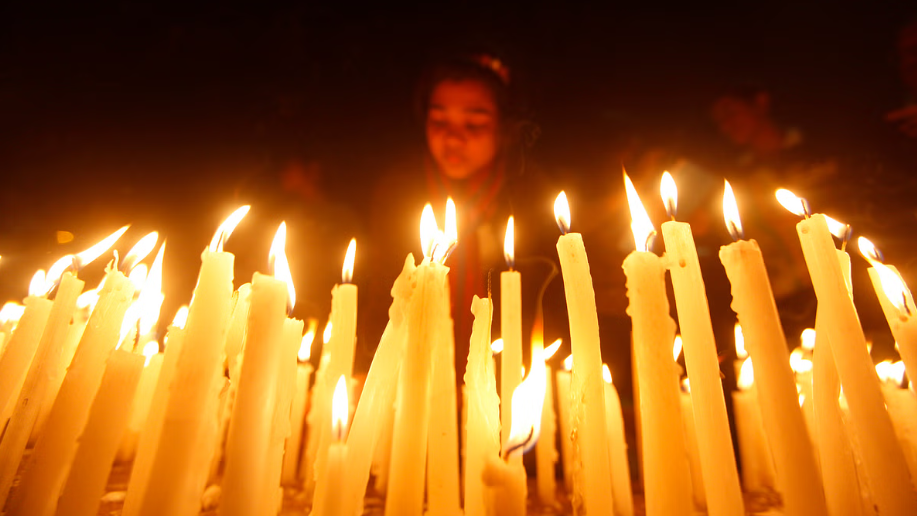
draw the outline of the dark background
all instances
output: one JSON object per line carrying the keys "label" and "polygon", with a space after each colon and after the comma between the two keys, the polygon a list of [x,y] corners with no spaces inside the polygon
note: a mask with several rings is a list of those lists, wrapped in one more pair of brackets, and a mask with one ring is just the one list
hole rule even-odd
{"label": "dark background", "polygon": [[[357,221],[317,248],[297,245],[297,227],[290,227],[290,260],[299,271],[297,316],[326,316],[335,275],[316,271],[337,270],[351,234],[361,235],[371,180],[423,148],[412,106],[415,80],[428,58],[445,49],[482,44],[505,56],[528,97],[530,112],[543,131],[534,153],[573,191],[592,185],[618,189],[592,195],[620,195],[619,148],[632,138],[706,145],[715,137],[708,113],[712,98],[733,84],[749,81],[766,85],[774,95],[777,118],[799,125],[840,151],[857,154],[859,165],[847,175],[872,177],[889,189],[908,182],[913,169],[881,166],[897,142],[881,116],[905,103],[894,62],[895,31],[917,8],[903,3],[860,6],[759,4],[754,8],[715,8],[688,4],[672,9],[606,5],[599,8],[538,1],[514,6],[441,3],[411,8],[308,5],[239,9],[219,4],[170,9],[151,2],[122,2],[102,7],[18,7],[5,11],[0,42],[0,291],[7,298],[22,298],[32,272],[66,253],[79,251],[125,223],[134,223],[121,249],[155,228],[167,238],[164,320],[189,299],[196,273],[197,256],[222,218],[243,201],[255,201],[252,213],[227,246],[238,255],[237,284],[266,265],[269,242],[282,215],[271,207],[278,163],[293,155],[321,162],[323,195]],[[908,271],[910,254],[897,250],[887,259]],[[901,240],[912,240],[913,218],[902,222]],[[911,198],[899,191],[896,209],[912,210]],[[71,244],[56,244],[59,229],[76,235]],[[833,199],[836,207],[850,201],[850,221],[861,199]],[[101,275],[100,263],[83,273],[90,279]],[[360,284],[360,263],[373,258],[358,253],[356,280]],[[876,203],[877,190],[858,193]],[[616,264],[625,254],[603,258]]]}

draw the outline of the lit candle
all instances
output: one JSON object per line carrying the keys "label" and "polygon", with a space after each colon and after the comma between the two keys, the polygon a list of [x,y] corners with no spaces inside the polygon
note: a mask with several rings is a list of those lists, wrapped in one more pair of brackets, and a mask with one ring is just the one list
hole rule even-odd
{"label": "lit candle", "polygon": [[278,396],[278,381],[283,357],[284,327],[287,311],[296,302],[284,249],[287,228],[282,222],[271,247],[271,260],[274,276],[255,273],[252,280],[251,301],[247,333],[243,350],[242,367],[226,444],[226,462],[222,485],[220,512],[223,516],[257,514],[263,507],[271,507],[262,488],[269,474],[269,455],[274,411]]}
{"label": "lit candle", "polygon": [[893,362],[886,360],[876,365],[876,371],[881,381],[881,386],[887,409],[910,471],[912,482],[917,476],[917,416],[917,398],[912,390],[908,389],[904,383],[905,366],[902,361]]}
{"label": "lit candle", "polygon": [[[511,215],[508,220],[504,240],[504,256],[509,270],[501,272],[500,278],[501,286],[500,298],[501,304],[501,337],[504,345],[501,357],[501,441],[504,447],[508,440],[512,417],[512,394],[521,381],[520,370],[522,366],[522,334],[521,311],[521,274],[514,270],[514,219]],[[517,457],[521,461],[521,454]]]}
{"label": "lit candle", "polygon": [[[412,255],[407,255],[402,272],[396,279],[391,291],[394,298],[389,310],[390,319],[385,329],[367,375],[366,379],[347,439],[347,482],[342,496],[346,502],[351,504],[354,510],[347,510],[346,514],[362,514],[363,501],[370,475],[372,463],[380,448],[390,449],[392,414],[401,366],[404,356],[406,329],[405,310],[409,302],[413,288],[411,284],[416,269]],[[384,474],[389,474],[386,466]]]}
{"label": "lit candle", "polygon": [[570,328],[573,357],[572,408],[575,415],[573,419],[583,473],[583,485],[573,487],[581,494],[586,514],[592,515],[609,514],[613,511],[612,494],[608,487],[612,482],[605,419],[604,390],[602,377],[599,332],[595,296],[582,236],[577,233],[570,233],[570,213],[565,194],[561,192],[554,204],[555,217],[563,234],[556,243],[563,276]]}
{"label": "lit candle", "polygon": [[513,394],[514,409],[510,439],[504,449],[502,458],[492,455],[486,458],[482,480],[489,489],[489,495],[491,502],[489,514],[505,516],[526,516],[527,482],[526,472],[521,460],[510,460],[513,455],[520,456],[533,448],[539,437],[541,416],[540,412],[545,388],[544,380],[545,376],[543,355],[535,349],[530,373]]}
{"label": "lit candle", "polygon": [[870,262],[871,266],[868,270],[870,278],[888,324],[896,341],[900,355],[905,366],[909,372],[914,372],[908,376],[917,377],[917,317],[913,316],[917,309],[910,291],[895,267],[883,264],[881,254],[878,250],[870,241],[863,237],[858,237],[858,243],[861,254]]}
{"label": "lit candle", "polygon": [[[797,224],[797,230],[804,255],[823,317],[824,329],[848,403],[852,424],[862,446],[864,465],[880,513],[897,514],[917,514],[917,495],[909,480],[906,462],[897,441],[867,349],[865,337],[844,280],[834,243],[824,215],[815,214]],[[782,189],[778,195],[784,205],[799,214],[806,214],[807,210],[802,209],[804,202],[788,191]]]}
{"label": "lit candle", "polygon": [[109,356],[97,395],[92,403],[85,428],[79,438],[79,445],[56,508],[56,514],[62,516],[93,516],[98,513],[100,499],[104,492],[119,444],[128,426],[131,407],[146,357],[119,348]]}
{"label": "lit candle", "polygon": [[[705,482],[708,508],[711,516],[743,514],[744,506],[734,455],[720,374],[717,352],[702,275],[690,225],[672,220],[661,224],[683,343],[686,367],[691,383],[699,450],[704,478],[719,478],[719,482]],[[675,184],[670,175],[665,172],[661,187],[668,214],[674,218],[676,212],[677,194]]]}
{"label": "lit candle", "polygon": [[[814,394],[813,391],[813,364],[811,360],[805,357],[804,348],[795,348],[790,354],[789,362],[790,366],[795,375],[796,381],[796,387],[798,394],[798,404],[804,417],[804,421],[810,441],[814,438],[815,432]],[[814,330],[807,329],[802,332],[801,338],[804,343],[814,339]]]}
{"label": "lit candle", "polygon": [[17,490],[10,500],[9,515],[48,516],[54,513],[56,502],[65,481],[78,446],[78,440],[85,426],[93,400],[101,382],[107,358],[118,343],[121,322],[133,296],[133,286],[125,276],[116,270],[109,269],[96,307],[92,314],[73,361],[68,370],[46,423],[45,431],[39,436]]}
{"label": "lit candle", "polygon": [[[11,336],[5,351],[0,358],[0,424],[5,424],[12,412],[21,387],[40,341],[44,329],[49,317],[52,306],[52,302],[43,295],[43,281],[32,280],[29,292],[29,296],[24,300],[25,310]],[[38,291],[34,290],[37,285]]]}
{"label": "lit candle", "polygon": [[639,396],[639,406],[646,507],[647,515],[689,515],[692,510],[690,486],[685,480],[689,477],[686,448],[683,433],[671,431],[682,427],[680,408],[678,380],[672,360],[672,345],[675,333],[675,324],[670,316],[665,283],[665,266],[663,260],[649,251],[650,240],[655,232],[652,224],[629,177],[624,174],[625,187],[632,218],[631,226],[637,249],[628,255],[623,264],[629,303],[627,311],[632,320],[634,362]]}
{"label": "lit candle", "polygon": [[475,296],[471,308],[474,318],[467,365],[464,381],[467,391],[468,409],[466,426],[467,430],[467,445],[465,449],[465,460],[464,509],[466,516],[483,516],[487,514],[488,501],[482,481],[485,465],[488,459],[499,455],[501,448],[499,426],[499,399],[496,392],[495,372],[490,341],[492,307],[490,299],[481,299]]}
{"label": "lit candle", "polygon": [[[539,499],[544,506],[553,506],[557,505],[556,494],[556,478],[555,467],[558,455],[555,442],[557,425],[554,404],[553,372],[551,367],[546,362],[554,356],[561,344],[561,339],[558,339],[542,352],[545,362],[545,380],[546,386],[541,417],[541,434],[536,446],[536,474]],[[533,339],[543,339],[541,323],[536,321],[537,336],[533,334]]]}
{"label": "lit candle", "polygon": [[689,378],[684,378],[681,383],[681,408],[683,428],[689,467],[691,488],[695,509],[706,512],[706,499],[705,484],[700,463],[693,403],[690,388]]}
{"label": "lit candle", "polygon": [[746,358],[742,363],[737,381],[738,390],[732,393],[734,414],[740,454],[743,466],[742,471],[743,486],[747,492],[761,492],[776,491],[776,474],[774,470],[774,461],[764,429],[751,359]]}
{"label": "lit candle", "polygon": [[296,379],[290,419],[291,423],[291,433],[286,441],[283,461],[282,480],[284,484],[290,485],[299,484],[298,466],[300,461],[306,403],[308,399],[309,387],[313,369],[309,361],[311,356],[311,347],[314,340],[318,322],[310,318],[308,329],[302,337],[297,355]]}
{"label": "lit candle", "polygon": [[615,505],[615,515],[620,516],[632,516],[634,512],[627,447],[620,399],[612,380],[611,372],[607,365],[603,364],[603,375],[605,382],[605,390],[606,420],[608,431],[608,437],[613,480],[612,488]]}
{"label": "lit candle", "polygon": [[346,378],[340,375],[335,388],[331,407],[332,441],[329,447],[326,467],[317,488],[314,507],[311,513],[315,516],[351,516],[352,513],[345,512],[346,500],[340,496],[338,490],[345,482],[347,473],[345,467],[347,461],[348,449],[344,438],[346,430],[349,408]]}
{"label": "lit candle", "polygon": [[325,420],[325,416],[320,408],[322,400],[326,398],[328,369],[330,361],[330,348],[329,344],[333,333],[333,325],[330,317],[325,325],[322,336],[322,345],[318,367],[315,373],[315,382],[310,394],[310,408],[306,420],[307,427],[305,448],[299,468],[304,481],[304,491],[307,501],[311,502],[314,494],[316,476],[316,458],[318,451],[321,434],[321,425]]}
{"label": "lit candle", "polygon": [[430,389],[434,343],[431,339],[440,331],[438,325],[449,317],[449,303],[446,286],[448,269],[442,264],[455,242],[446,240],[436,223],[430,204],[425,207],[421,220],[421,240],[424,251],[424,261],[416,268],[414,281],[416,286],[406,311],[407,331],[405,354],[399,381],[393,435],[390,469],[385,511],[388,516],[420,516],[423,512],[424,486],[430,414]]}
{"label": "lit candle", "polygon": [[[827,509],[817,464],[805,422],[798,405],[794,379],[787,350],[786,342],[761,252],[755,240],[745,240],[734,194],[730,185],[726,181],[723,200],[724,217],[727,227],[735,242],[720,248],[719,256],[731,285],[733,301],[731,306],[737,314],[743,331],[742,350],[750,354],[754,364],[754,395],[751,391],[733,393],[733,402],[752,404],[747,399],[756,398],[760,413],[744,405],[735,411],[745,410],[745,418],[762,419],[768,442],[773,453],[773,464],[780,479],[779,489],[783,496],[786,513],[790,515],[826,515]],[[743,425],[750,432],[746,439],[758,439],[751,434],[757,432],[758,425],[746,419]],[[750,489],[749,482],[754,476],[746,473],[746,462],[743,456],[743,474],[746,490]],[[772,468],[771,458],[767,457],[760,470],[769,473]],[[745,452],[757,457],[762,452]],[[767,486],[767,482],[756,485]],[[740,453],[743,446],[740,439]]]}
{"label": "lit candle", "polygon": [[118,457],[119,461],[131,461],[134,457],[139,436],[146,423],[157,381],[160,374],[163,362],[163,354],[159,352],[159,344],[155,341],[149,341],[143,346],[142,354],[145,358],[145,362],[136,391],[126,431],[121,441]]}
{"label": "lit candle", "polygon": [[210,461],[218,439],[219,390],[223,380],[223,349],[230,321],[233,289],[233,254],[223,251],[223,244],[250,208],[246,205],[230,215],[218,229],[208,248],[203,251],[200,271],[183,334],[184,340],[169,391],[179,395],[167,397],[159,439],[155,446],[146,486],[141,488],[138,514],[145,516],[168,514],[175,516],[189,516],[197,514],[209,471]]}
{"label": "lit candle", "polygon": [[26,374],[11,417],[0,442],[0,457],[4,458],[0,467],[0,507],[4,504],[32,432],[45,401],[57,395],[57,389],[53,390],[48,377],[54,374],[49,371],[55,369],[55,354],[62,354],[75,304],[84,283],[69,273],[64,273],[60,287],[47,319],[46,329],[43,333],[33,360]]}
{"label": "lit candle", "polygon": [[557,394],[559,413],[560,439],[565,488],[568,494],[573,494],[573,469],[574,455],[572,443],[572,426],[570,406],[572,401],[571,394],[571,372],[573,365],[572,353],[563,362],[563,369],[556,372]]}

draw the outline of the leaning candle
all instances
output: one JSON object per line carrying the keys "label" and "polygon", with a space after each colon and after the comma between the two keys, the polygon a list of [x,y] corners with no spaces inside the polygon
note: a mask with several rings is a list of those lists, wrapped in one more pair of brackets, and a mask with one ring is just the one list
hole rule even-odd
{"label": "leaning candle", "polygon": [[[723,200],[724,219],[734,242],[720,248],[719,256],[731,285],[733,311],[737,313],[743,332],[743,347],[754,361],[754,380],[760,412],[773,454],[773,460],[780,483],[779,489],[783,496],[785,510],[788,515],[826,515],[827,509],[817,464],[806,424],[797,402],[797,394],[784,334],[761,252],[755,240],[745,240],[734,194],[730,185],[726,181]],[[744,394],[737,393],[740,400]]]}
{"label": "leaning candle", "polygon": [[282,483],[289,485],[297,484],[299,480],[298,469],[301,453],[301,445],[303,441],[303,426],[306,405],[313,368],[309,360],[311,356],[311,347],[315,337],[317,323],[314,319],[309,321],[309,328],[306,333],[301,339],[300,346],[297,355],[296,378],[290,418],[291,434],[286,440],[282,471]]}
{"label": "leaning candle", "polygon": [[501,448],[499,430],[499,400],[496,393],[495,372],[491,357],[490,336],[492,312],[492,305],[490,299],[481,299],[475,296],[471,308],[474,315],[474,320],[469,348],[468,362],[464,379],[467,390],[468,410],[466,426],[467,430],[467,445],[465,449],[464,486],[464,509],[466,516],[485,516],[487,512],[487,499],[484,486],[481,481],[488,459],[499,455]]}
{"label": "leaning candle", "polygon": [[[797,232],[816,295],[824,316],[824,328],[846,397],[854,430],[862,445],[864,465],[880,513],[895,514],[917,514],[917,494],[910,483],[906,462],[895,435],[867,349],[866,340],[851,297],[848,293],[837,255],[835,246],[824,215],[815,214],[797,224]],[[784,189],[780,196],[794,199],[786,205],[800,214],[807,213],[802,207],[803,202]]]}
{"label": "leaning candle", "polygon": [[[501,441],[505,447],[508,440],[512,417],[512,394],[521,381],[520,370],[522,363],[521,285],[521,274],[514,270],[514,219],[511,215],[508,220],[504,240],[504,256],[509,270],[501,272],[500,277],[501,324],[500,329],[504,347],[501,356],[501,389]],[[516,458],[521,461],[521,454]]]}
{"label": "leaning candle", "polygon": [[155,341],[149,341],[144,345],[142,353],[145,358],[145,363],[139,381],[133,403],[131,405],[131,412],[125,433],[121,440],[121,444],[118,454],[118,461],[128,461],[134,458],[139,435],[146,423],[156,385],[163,364],[163,354],[159,352],[159,344]]}
{"label": "leaning candle", "polygon": [[295,301],[295,295],[288,293],[289,270],[284,253],[286,225],[281,223],[271,247],[271,261],[276,277],[255,273],[252,280],[251,301],[246,339],[243,348],[242,367],[226,444],[226,465],[222,481],[221,516],[257,514],[260,507],[267,507],[262,486],[268,474],[268,459],[274,408],[277,401],[277,377],[280,373],[283,345],[283,331],[287,310]]}
{"label": "leaning candle", "polygon": [[646,509],[648,515],[689,515],[692,509],[690,486],[684,479],[690,478],[683,432],[673,431],[682,427],[677,374],[672,362],[672,345],[675,333],[675,324],[670,316],[665,283],[665,266],[662,259],[649,251],[649,241],[654,233],[653,226],[629,178],[625,173],[625,188],[632,216],[631,227],[635,238],[636,250],[628,255],[623,264],[629,303],[627,312],[632,321],[635,374],[639,391],[639,409],[641,421],[642,448]]}
{"label": "leaning candle", "polygon": [[914,315],[917,309],[910,291],[895,267],[882,264],[881,254],[871,242],[863,237],[859,237],[858,242],[861,254],[870,262],[871,266],[868,271],[873,286],[880,303],[887,322],[896,341],[901,358],[911,377],[917,378],[917,319]]}
{"label": "leaning candle", "polygon": [[684,436],[690,472],[690,483],[695,509],[701,511],[706,511],[706,499],[705,484],[700,463],[693,404],[688,377],[681,381],[681,410]]}
{"label": "leaning candle", "polygon": [[630,478],[630,472],[620,399],[612,380],[612,376],[608,367],[603,364],[603,375],[605,382],[605,392],[606,418],[610,451],[610,459],[613,475],[613,482],[612,486],[615,505],[615,515],[620,516],[630,516],[634,514],[634,510]]}
{"label": "leaning candle", "polygon": [[45,430],[39,437],[17,491],[11,499],[8,514],[12,515],[47,516],[54,513],[55,505],[77,449],[79,437],[85,425],[94,398],[101,382],[107,358],[117,344],[122,320],[133,296],[133,286],[125,276],[116,270],[109,269],[97,304],[47,420]]}
{"label": "leaning candle", "polygon": [[348,450],[344,437],[346,430],[349,408],[345,375],[340,375],[334,393],[331,407],[332,441],[328,449],[327,463],[316,492],[315,503],[312,512],[313,516],[352,516],[342,509],[347,503],[339,494],[338,489],[345,483],[347,476],[346,466]]}
{"label": "leaning candle", "polygon": [[[31,287],[30,294],[24,301],[25,310],[6,347],[5,351],[0,358],[0,425],[4,424],[11,414],[20,389],[27,373],[40,340],[52,307],[52,302]],[[33,285],[43,285],[43,282],[32,281]]]}
{"label": "leaning candle", "polygon": [[128,425],[132,403],[145,361],[144,356],[119,349],[110,354],[98,393],[93,401],[86,425],[79,440],[79,447],[57,505],[56,514],[60,516],[92,516],[98,513],[100,499],[104,492],[117,449]]}
{"label": "leaning candle", "polygon": [[771,448],[765,434],[751,359],[746,358],[742,363],[737,381],[738,390],[732,393],[734,416],[741,460],[743,485],[746,492],[767,492],[776,490],[776,476]]}
{"label": "leaning candle", "polygon": [[565,193],[561,192],[554,205],[555,217],[563,235],[558,239],[557,248],[562,271],[570,326],[571,344],[574,359],[572,393],[574,410],[578,409],[582,411],[574,418],[582,465],[584,484],[577,489],[582,493],[585,512],[590,515],[609,514],[613,511],[612,494],[608,488],[612,481],[610,468],[606,426],[598,321],[593,285],[582,237],[579,233],[570,233],[570,212]]}
{"label": "leaning candle", "polygon": [[[727,416],[715,342],[703,279],[690,225],[672,220],[661,224],[683,343],[686,367],[691,384],[702,469],[705,479],[719,478],[719,482],[705,482],[708,508],[711,516],[742,514],[744,507]],[[662,183],[663,196],[669,216],[675,217],[677,194],[674,182],[669,174],[665,172]]]}
{"label": "leaning candle", "polygon": [[[542,352],[545,363],[545,378],[546,386],[541,417],[541,434],[536,445],[536,474],[539,499],[544,506],[555,506],[557,502],[556,497],[556,463],[558,455],[556,447],[556,427],[557,425],[554,404],[553,370],[546,362],[554,355],[561,345],[561,339],[558,339]],[[543,339],[543,328],[539,327],[541,323],[536,323],[537,335],[533,335],[533,339]]]}
{"label": "leaning candle", "polygon": [[189,516],[197,514],[218,432],[219,389],[223,376],[223,349],[231,314],[233,269],[234,255],[222,251],[224,242],[248,211],[248,205],[233,212],[219,228],[207,249],[203,252],[200,271],[183,334],[184,341],[171,384],[171,392],[178,395],[167,397],[162,426],[139,509],[139,515],[152,516],[167,514],[174,516]]}
{"label": "leaning candle", "polygon": [[912,390],[908,389],[904,382],[905,367],[902,361],[894,362],[886,360],[876,365],[876,371],[881,381],[881,386],[887,409],[910,471],[912,482],[917,478],[917,416],[917,398]]}
{"label": "leaning candle", "polygon": [[560,439],[565,488],[567,493],[573,493],[573,468],[574,456],[572,444],[572,429],[570,408],[571,398],[572,354],[563,361],[564,369],[556,372],[557,394],[559,413]]}

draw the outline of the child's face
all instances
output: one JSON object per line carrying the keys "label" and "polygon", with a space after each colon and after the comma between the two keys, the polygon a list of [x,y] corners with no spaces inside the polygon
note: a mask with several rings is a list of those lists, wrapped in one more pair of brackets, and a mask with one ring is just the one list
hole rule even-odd
{"label": "child's face", "polygon": [[471,176],[489,165],[495,158],[499,144],[499,117],[493,94],[484,84],[474,80],[446,80],[438,84],[431,93],[426,123],[427,144],[433,157],[443,172],[452,179],[463,179]]}

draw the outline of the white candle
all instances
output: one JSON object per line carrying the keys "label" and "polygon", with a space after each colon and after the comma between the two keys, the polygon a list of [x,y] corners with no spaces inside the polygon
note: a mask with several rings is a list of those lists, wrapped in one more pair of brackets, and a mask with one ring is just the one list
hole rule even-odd
{"label": "white candle", "polygon": [[158,352],[159,344],[155,341],[151,341],[144,345],[143,352],[145,359],[145,364],[142,371],[131,408],[131,412],[125,433],[121,440],[121,445],[118,452],[118,461],[128,461],[134,458],[139,435],[146,423],[156,385],[163,364],[163,354]]}
{"label": "white candle", "polygon": [[648,515],[687,515],[692,512],[690,485],[684,480],[690,477],[683,433],[672,430],[681,428],[678,382],[672,358],[672,345],[675,333],[675,324],[670,316],[665,284],[665,267],[662,259],[648,251],[648,241],[654,230],[651,222],[629,178],[625,175],[625,186],[631,211],[636,250],[628,255],[623,264],[629,303],[627,311],[632,320],[634,363],[639,395],[640,429],[642,436],[642,448],[646,509]]}
{"label": "white candle", "polygon": [[820,308],[824,308],[824,328],[846,397],[854,430],[862,445],[865,470],[872,486],[876,503],[881,513],[896,514],[917,514],[917,494],[909,482],[906,462],[896,439],[867,349],[865,337],[842,274],[835,247],[824,215],[816,214],[797,224],[797,231]]}
{"label": "white candle", "polygon": [[[558,454],[556,447],[556,429],[557,425],[554,407],[554,392],[553,383],[554,375],[551,367],[546,362],[545,369],[546,373],[545,378],[546,386],[542,412],[540,437],[536,445],[536,474],[539,499],[542,505],[551,507],[556,506],[556,465]],[[551,359],[561,345],[561,339],[558,339],[543,351],[545,361]],[[542,339],[543,328],[540,321],[535,323],[538,335],[533,335],[533,338]]]}
{"label": "white candle", "polygon": [[348,454],[348,449],[344,439],[349,409],[345,375],[340,375],[334,391],[332,406],[332,415],[330,419],[332,423],[332,442],[329,447],[326,467],[318,484],[312,515],[317,516],[349,516],[353,515],[344,510],[348,500],[338,495],[340,486],[345,485],[347,472],[345,468]]}
{"label": "white candle", "polygon": [[556,372],[557,394],[559,413],[560,440],[565,489],[570,496],[573,492],[573,468],[574,456],[571,437],[572,427],[570,405],[572,401],[570,388],[571,382],[572,355],[563,361],[565,369]]}
{"label": "white candle", "polygon": [[603,374],[605,381],[605,393],[606,417],[610,454],[609,459],[611,463],[613,480],[612,486],[615,505],[615,515],[620,516],[630,516],[634,515],[634,510],[630,477],[630,472],[620,399],[612,380],[612,376],[607,365],[603,365]]}
{"label": "white candle", "polygon": [[765,434],[751,359],[746,358],[742,363],[737,382],[738,390],[732,393],[734,415],[739,444],[739,450],[742,461],[742,475],[743,485],[746,492],[763,492],[776,491],[776,476],[771,448]]}
{"label": "white candle", "polygon": [[291,433],[285,444],[285,451],[283,459],[282,480],[284,484],[290,485],[298,484],[300,479],[298,469],[300,461],[303,438],[305,412],[309,391],[309,387],[313,370],[310,360],[312,343],[314,340],[317,323],[314,319],[309,321],[309,327],[306,333],[301,339],[299,350],[297,354],[296,379],[290,419]]}
{"label": "white candle", "polygon": [[510,217],[507,224],[504,242],[504,254],[509,270],[501,272],[500,276],[501,326],[501,336],[504,346],[501,357],[501,441],[505,449],[509,436],[512,417],[512,394],[521,381],[520,369],[522,365],[521,283],[521,274],[513,269],[514,265],[514,218]]}
{"label": "white candle", "polygon": [[706,499],[705,484],[701,469],[693,404],[689,380],[684,378],[680,397],[684,436],[690,472],[690,482],[695,510],[706,511]]}
{"label": "white candle", "polygon": [[573,380],[571,388],[573,399],[573,410],[578,413],[574,419],[575,430],[582,462],[583,485],[575,488],[581,493],[586,513],[591,515],[610,514],[613,510],[612,494],[608,487],[612,482],[605,420],[604,391],[602,376],[598,320],[593,286],[582,237],[579,233],[568,233],[570,226],[570,214],[565,195],[562,191],[555,203],[555,217],[564,234],[558,239],[557,248],[563,276],[569,321],[573,354]]}
{"label": "white candle", "polygon": [[[718,478],[719,482],[705,482],[708,508],[711,516],[743,514],[744,507],[726,411],[716,347],[702,275],[690,225],[672,220],[662,224],[662,230],[674,292],[687,370],[691,383],[699,450],[704,477],[708,479]],[[665,174],[663,180],[668,211],[674,216],[674,207],[677,197],[671,177]]]}
{"label": "white candle", "polygon": [[31,295],[24,300],[26,308],[15,329],[4,352],[0,358],[0,424],[4,424],[12,412],[21,387],[40,341],[44,329],[49,317],[53,302],[42,296]]}
{"label": "white candle", "polygon": [[474,321],[464,382],[467,390],[468,410],[466,426],[467,430],[467,446],[465,450],[465,458],[464,509],[466,516],[486,516],[488,503],[482,479],[487,461],[498,456],[501,448],[499,426],[499,399],[496,393],[495,374],[490,341],[492,306],[489,299],[481,299],[475,296],[471,308],[474,315]]}
{"label": "white candle", "polygon": [[913,483],[917,477],[917,416],[917,399],[913,391],[902,385],[905,369],[902,361],[892,363],[889,359],[876,365],[876,371],[882,381],[881,386],[887,409],[910,471]]}

